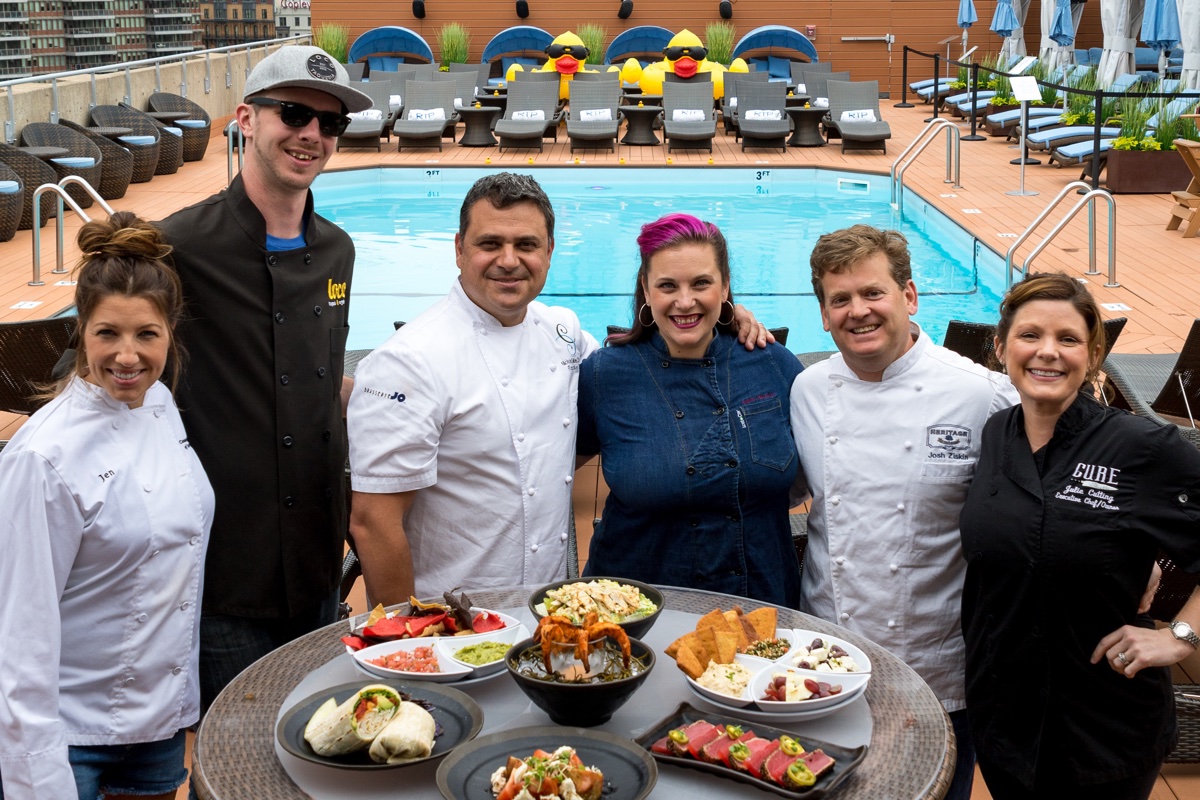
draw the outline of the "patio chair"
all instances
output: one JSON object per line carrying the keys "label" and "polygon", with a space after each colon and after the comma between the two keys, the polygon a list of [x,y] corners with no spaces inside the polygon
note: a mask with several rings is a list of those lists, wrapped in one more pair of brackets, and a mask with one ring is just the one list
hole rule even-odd
{"label": "patio chair", "polygon": [[840,137],[842,141],[842,153],[849,149],[882,149],[886,154],[886,140],[891,137],[890,125],[882,119],[879,104],[878,81],[859,81],[855,82],[829,81],[827,85],[829,96],[829,118],[824,122],[828,141]]}
{"label": "patio chair", "polygon": [[1200,448],[1200,432],[1196,427],[1196,421],[1200,416],[1200,318],[1194,322],[1179,354],[1111,354],[1106,357],[1103,367],[1106,378],[1106,388],[1112,388],[1112,404],[1149,418],[1160,425],[1176,424],[1164,417],[1181,418],[1187,422],[1176,425],[1183,437]]}
{"label": "patio chair", "polygon": [[355,63],[348,63],[343,65],[347,72],[350,81],[362,81],[363,79],[366,65],[364,62],[357,62]]}
{"label": "patio chair", "polygon": [[523,76],[509,85],[507,105],[503,117],[496,122],[494,131],[499,141],[499,149],[512,148],[533,148],[542,149],[545,136],[552,135],[557,142],[557,127],[562,118],[558,110],[558,83],[542,80],[529,81]]}
{"label": "patio chair", "polygon": [[[1096,151],[1093,131],[1090,128],[1087,137],[1067,144],[1054,146],[1050,154],[1050,162],[1058,167],[1069,166],[1085,166],[1084,174]],[[1159,114],[1166,110],[1177,115],[1193,109],[1200,100],[1200,90],[1187,90],[1183,96],[1170,101],[1164,108],[1150,117],[1146,123],[1146,135],[1152,134],[1158,123]],[[1101,139],[1098,153],[1100,158],[1106,161],[1108,151],[1120,133],[1120,128],[1102,128],[1101,135],[1108,138]],[[1049,133],[1054,133],[1069,129],[1063,128]]]}
{"label": "patio chair", "polygon": [[150,111],[167,112],[185,112],[189,114],[188,118],[177,120],[173,125],[183,130],[183,160],[188,163],[202,160],[206,153],[211,135],[211,118],[202,106],[180,95],[162,92],[151,94],[147,102]]}
{"label": "patio chair", "polygon": [[778,147],[786,152],[786,140],[791,128],[790,119],[786,113],[786,86],[780,82],[746,84],[739,87],[738,131],[740,135],[742,152],[748,147]]}
{"label": "patio chair", "polygon": [[575,74],[572,82],[611,83],[620,88],[620,73],[617,71],[582,71]]}
{"label": "patio chair", "polygon": [[97,126],[131,128],[132,134],[120,138],[120,144],[128,148],[134,157],[134,168],[131,183],[148,182],[155,175],[172,174],[177,171],[182,154],[182,137],[173,137],[171,141],[164,141],[160,127],[150,118],[140,112],[115,105],[99,105],[91,109],[92,122]]}
{"label": "patio chair", "polygon": [[390,82],[359,82],[351,85],[372,99],[372,108],[350,115],[351,123],[337,141],[336,148],[337,152],[344,146],[355,146],[374,147],[377,151],[381,151],[381,141],[385,136],[390,143],[390,131],[395,119],[391,106],[392,88]]}
{"label": "patio chair", "polygon": [[677,148],[707,148],[711,154],[713,148],[713,140],[716,134],[716,123],[711,84],[701,83],[663,83],[663,129],[669,152]]}
{"label": "patio chair", "polygon": [[[995,324],[954,320],[949,320],[943,344],[944,347],[968,358],[983,366],[991,368],[991,357],[994,350]],[[1106,357],[1119,337],[1127,321],[1125,317],[1107,319],[1103,323],[1106,341],[1103,357]]]}
{"label": "patio chair", "polygon": [[405,83],[404,99],[405,103],[401,119],[394,121],[393,130],[397,137],[397,152],[408,146],[437,146],[440,152],[442,148],[442,141],[447,124],[455,118],[453,106],[455,86],[451,82],[411,81]]}
{"label": "patio chair", "polygon": [[734,133],[737,141],[737,112],[740,87],[753,83],[767,83],[770,76],[766,73],[731,73],[727,72],[724,77],[724,93],[721,103],[721,110],[725,133]]}
{"label": "patio chair", "polygon": [[[69,150],[65,157],[49,159],[48,163],[57,175],[57,181],[69,176],[79,176],[95,189],[101,182],[103,159],[101,151],[86,137],[57,124],[49,123],[27,123],[21,133],[21,141],[28,146],[55,146]],[[82,208],[89,208],[93,203],[93,197],[81,186],[73,184],[67,187],[67,193]]]}
{"label": "patio chair", "polygon": [[568,85],[570,94],[567,121],[567,132],[572,153],[577,147],[594,148],[605,147],[614,152],[620,119],[618,112],[621,90],[618,81],[599,82],[573,81]]}
{"label": "patio chair", "polygon": [[96,188],[101,197],[106,200],[121,199],[126,193],[133,174],[134,158],[130,151],[108,138],[89,130],[85,127],[65,119],[60,119],[59,125],[85,137],[97,147],[102,154],[103,160],[99,184]]}
{"label": "patio chair", "polygon": [[0,162],[0,242],[9,241],[14,238],[20,222],[24,203],[25,187],[18,174]]}
{"label": "patio chair", "polygon": [[69,345],[76,329],[77,318],[72,316],[14,322],[0,323],[0,410],[18,415],[31,415],[45,403],[33,397],[43,385],[51,382],[53,368]]}
{"label": "patio chair", "polygon": [[810,73],[806,72],[806,94],[810,96],[812,107],[828,107],[828,94],[827,85],[829,81],[851,81],[849,72]]}
{"label": "patio chair", "polygon": [[1188,222],[1182,238],[1194,238],[1200,230],[1200,143],[1177,138],[1174,142],[1177,151],[1187,166],[1192,175],[1190,183],[1186,190],[1172,192],[1176,204],[1171,213],[1171,218],[1167,225],[1166,230],[1177,230],[1182,222]]}
{"label": "patio chair", "polygon": [[832,66],[831,62],[812,62],[794,61],[790,63],[791,82],[795,85],[805,84],[804,72],[821,73],[827,73],[832,71]]}
{"label": "patio chair", "polygon": [[[183,129],[160,121],[131,105],[121,102],[119,106],[147,120],[160,131],[160,159],[155,174],[172,174],[184,164],[183,151]],[[173,154],[174,167],[169,173],[162,170],[170,168],[170,162],[164,165],[164,159],[168,159]]]}
{"label": "patio chair", "polygon": [[[16,147],[0,142],[0,161],[14,172],[25,189],[22,198],[22,206],[18,230],[33,229],[33,195],[36,188],[46,183],[56,183],[58,179],[54,170],[43,160],[23,151]],[[40,197],[40,226],[45,226],[46,222],[57,215],[57,206],[53,193],[47,192]]]}

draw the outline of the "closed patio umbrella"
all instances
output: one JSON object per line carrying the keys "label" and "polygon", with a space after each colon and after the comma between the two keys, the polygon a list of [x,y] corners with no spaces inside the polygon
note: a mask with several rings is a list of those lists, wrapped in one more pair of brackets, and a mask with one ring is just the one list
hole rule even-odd
{"label": "closed patio umbrella", "polygon": [[964,53],[967,49],[968,35],[968,30],[978,19],[975,6],[973,0],[960,0],[959,11],[958,10],[957,25],[963,30],[962,39],[962,44]]}
{"label": "closed patio umbrella", "polygon": [[1014,30],[1020,27],[1013,5],[1012,0],[998,0],[991,24],[989,29],[1003,38],[1011,37]]}
{"label": "closed patio umbrella", "polygon": [[1159,51],[1159,68],[1160,78],[1164,76],[1167,64],[1167,53],[1180,43],[1181,36],[1178,10],[1175,0],[1147,0],[1142,23],[1140,38],[1146,45]]}
{"label": "closed patio umbrella", "polygon": [[1180,89],[1200,89],[1200,0],[1178,0],[1178,11],[1180,23],[1181,42],[1184,52],[1182,69],[1180,77]]}
{"label": "closed patio umbrella", "polygon": [[1042,63],[1049,69],[1066,68],[1072,61],[1072,47],[1075,36],[1075,29],[1070,0],[1043,0],[1041,12],[1041,22],[1042,36],[1039,57]]}
{"label": "closed patio umbrella", "polygon": [[1098,75],[1101,86],[1109,87],[1118,76],[1135,72],[1135,55],[1136,38],[1141,26],[1145,0],[1101,0],[1101,13],[1104,36],[1104,47],[1098,69]]}
{"label": "closed patio umbrella", "polygon": [[1023,26],[1029,8],[1030,0],[998,0],[990,29],[1005,39],[999,55],[1006,60],[1014,56],[1022,56],[1026,54],[1026,48],[1024,39]]}

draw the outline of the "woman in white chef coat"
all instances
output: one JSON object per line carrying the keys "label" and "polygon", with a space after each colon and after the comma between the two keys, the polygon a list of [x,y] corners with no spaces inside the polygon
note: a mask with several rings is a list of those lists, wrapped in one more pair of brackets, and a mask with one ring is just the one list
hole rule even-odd
{"label": "woman in white chef coat", "polygon": [[0,715],[0,796],[3,800],[96,798],[132,795],[171,798],[188,775],[184,765],[185,729],[199,719],[198,628],[205,549],[213,511],[213,494],[202,467],[191,448],[170,390],[158,380],[169,363],[178,376],[180,355],[172,332],[183,311],[179,278],[163,261],[170,251],[157,230],[126,211],[107,219],[84,224],[77,239],[83,255],[77,274],[76,301],[80,341],[74,370],[49,393],[54,397],[22,426],[0,456]]}

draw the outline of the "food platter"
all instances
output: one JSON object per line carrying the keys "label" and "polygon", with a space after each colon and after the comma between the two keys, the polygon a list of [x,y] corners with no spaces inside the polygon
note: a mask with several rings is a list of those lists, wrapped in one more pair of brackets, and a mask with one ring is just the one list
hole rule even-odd
{"label": "food platter", "polygon": [[642,595],[656,606],[655,610],[644,617],[622,620],[610,620],[618,623],[632,638],[642,638],[653,626],[659,617],[664,606],[664,597],[661,591],[653,586],[632,579],[597,576],[589,576],[558,581],[539,588],[529,596],[528,606],[535,619],[539,620],[546,615],[545,605],[547,594],[567,586],[577,584],[581,585],[601,581],[610,581],[626,586],[636,588]]}
{"label": "food platter", "polygon": [[747,719],[774,724],[783,723],[809,721],[829,716],[847,709],[862,696],[862,692],[849,696],[840,704],[815,709],[785,712],[770,712],[758,710],[754,706],[740,707],[730,706],[699,694],[689,682],[688,687],[692,692],[694,699],[702,706],[713,709],[719,713],[736,714]]}
{"label": "food platter", "polygon": [[[505,627],[497,630],[484,633],[461,634],[453,636],[420,637],[431,639],[453,639],[464,644],[488,639],[506,628],[521,625],[520,621],[511,615],[492,610],[472,607],[471,612],[476,613],[485,611],[495,615],[505,623]],[[353,636],[362,636],[364,626],[358,626],[351,631]],[[347,653],[352,655],[356,650],[346,644],[345,649]],[[410,639],[393,639],[392,641],[410,641]],[[359,618],[365,620],[365,615]]]}
{"label": "food platter", "polygon": [[655,760],[649,753],[626,738],[603,732],[578,728],[551,726],[540,726],[508,730],[483,736],[458,749],[438,766],[436,778],[439,791],[446,800],[496,800],[490,785],[490,777],[497,768],[503,766],[509,756],[522,757],[538,749],[552,750],[563,745],[574,747],[584,764],[597,767],[605,776],[604,800],[642,800],[648,796],[657,782],[658,770]]}
{"label": "food platter", "polygon": [[[505,667],[504,654],[513,643],[529,636],[528,630],[524,624],[514,620],[504,628],[485,634],[457,636],[424,637],[417,639],[401,639],[382,643],[357,651],[349,651],[355,667],[364,674],[377,679],[462,684],[490,679],[502,674]],[[431,673],[415,672],[393,669],[370,663],[373,659],[400,651],[410,651],[422,647],[431,648],[439,663],[440,671]],[[498,659],[483,665],[473,666],[457,660],[454,656],[460,648],[493,641],[504,646]]]}
{"label": "food platter", "polygon": [[443,732],[435,739],[432,754],[425,759],[415,759],[397,764],[383,764],[372,762],[365,749],[345,756],[329,757],[318,755],[304,738],[305,727],[317,709],[331,697],[340,704],[365,685],[362,681],[330,687],[305,698],[284,713],[276,726],[276,738],[281,747],[293,756],[315,764],[347,770],[384,770],[401,768],[441,759],[462,744],[475,738],[483,726],[483,711],[471,697],[455,689],[428,683],[388,682],[389,686],[415,700],[425,701],[433,705],[430,713]]}
{"label": "food platter", "polygon": [[754,732],[760,738],[773,739],[786,735],[795,738],[808,751],[820,749],[835,760],[832,770],[810,788],[792,790],[725,765],[653,752],[652,757],[662,763],[700,771],[745,784],[788,798],[821,798],[840,784],[865,758],[868,747],[847,748],[820,741],[807,736],[750,721],[748,715],[742,712],[730,714],[700,710],[684,702],[671,714],[649,728],[634,740],[635,745],[650,755],[652,745],[673,730],[701,720],[717,725],[738,725]]}

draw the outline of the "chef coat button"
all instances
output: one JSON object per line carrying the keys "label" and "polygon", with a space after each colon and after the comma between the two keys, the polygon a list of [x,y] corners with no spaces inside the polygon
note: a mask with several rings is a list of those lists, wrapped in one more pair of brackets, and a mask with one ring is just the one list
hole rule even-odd
{"label": "chef coat button", "polygon": [[989,488],[989,495],[994,496],[998,493],[998,487],[993,483]]}
{"label": "chef coat button", "polygon": [[312,263],[312,258],[311,254],[306,253],[304,257],[304,262],[307,266],[308,265]]}
{"label": "chef coat button", "polygon": [[845,559],[842,556],[838,556],[835,560],[837,564],[841,565],[844,564]]}
{"label": "chef coat button", "polygon": [[331,438],[331,431],[326,429],[323,433],[322,437],[324,441],[329,441]]}
{"label": "chef coat button", "polygon": [[1188,499],[1188,495],[1185,493],[1178,495],[1178,501],[1182,504],[1187,503]]}
{"label": "chef coat button", "polygon": [[135,678],[131,676],[132,677],[127,677],[124,682],[127,686],[131,685],[135,682]]}
{"label": "chef coat button", "polygon": [[713,362],[709,359],[705,359],[703,362],[703,367],[707,368],[712,366]]}
{"label": "chef coat button", "polygon": [[897,510],[900,511],[904,511],[905,509],[905,505],[903,502],[899,502],[898,504],[897,502]]}
{"label": "chef coat button", "polygon": [[148,493],[153,491],[153,487],[151,484],[145,484],[143,487],[144,491]]}
{"label": "chef coat button", "polygon": [[534,496],[536,492],[536,488],[534,487],[529,487],[527,490],[527,494],[530,496]]}
{"label": "chef coat button", "polygon": [[[193,536],[189,538],[188,543],[191,546],[195,546],[199,543],[200,537],[198,536]],[[157,551],[153,554],[157,554]]]}
{"label": "chef coat button", "polygon": [[118,430],[120,429],[120,422],[117,420],[113,420],[112,425],[113,429]]}
{"label": "chef coat button", "polygon": [[836,436],[829,436],[827,441],[831,444],[836,444],[838,440]]}
{"label": "chef coat button", "polygon": [[683,419],[685,415],[683,411],[680,410],[675,412],[675,418],[678,419]]}
{"label": "chef coat button", "polygon": [[1041,636],[1040,628],[1034,626],[1030,631],[1030,635],[1034,638],[1040,638]]}
{"label": "chef coat button", "polygon": [[910,441],[905,441],[903,445],[905,449],[912,449],[912,442]]}
{"label": "chef coat button", "polygon": [[723,415],[726,410],[724,406],[718,406],[713,413],[716,415]]}
{"label": "chef coat button", "polygon": [[533,552],[537,552],[539,548],[539,544],[533,543],[530,548],[532,553]]}
{"label": "chef coat button", "polygon": [[144,613],[138,615],[137,621],[143,623],[148,620],[148,615]]}
{"label": "chef coat button", "polygon": [[177,675],[178,675],[182,672],[182,668],[177,666],[172,669],[172,674]]}
{"label": "chef coat button", "polygon": [[568,536],[567,532],[562,532],[560,535],[560,540],[565,541],[567,540]]}
{"label": "chef coat button", "polygon": [[890,628],[895,628],[897,623],[893,620],[889,619],[886,625]]}
{"label": "chef coat button", "polygon": [[738,461],[735,459],[730,459],[726,461],[726,466],[732,468],[736,468],[738,465]]}
{"label": "chef coat button", "polygon": [[840,615],[840,619],[844,622],[849,620],[850,619],[850,615],[846,612],[842,612]]}
{"label": "chef coat button", "polygon": [[284,499],[284,505],[289,508],[294,506],[294,498],[291,496],[286,496]]}
{"label": "chef coat button", "polygon": [[[150,555],[150,557],[154,557],[160,554],[161,551],[157,550],[154,550]],[[192,537],[195,538],[199,538],[197,537]]]}
{"label": "chef coat button", "polygon": [[190,604],[189,602],[185,601],[179,607],[180,611],[185,611],[189,608]]}
{"label": "chef coat button", "polygon": [[696,471],[695,467],[689,465],[686,469],[686,474],[690,476],[691,475],[695,475]]}
{"label": "chef coat button", "polygon": [[506,377],[501,379],[501,382],[502,386],[508,386],[509,384],[509,379]]}
{"label": "chef coat button", "polygon": [[289,384],[290,380],[289,376],[286,374],[280,376],[280,383],[285,386]]}
{"label": "chef coat button", "polygon": [[317,367],[316,373],[319,378],[323,378],[326,374],[326,368],[322,367]]}
{"label": "chef coat button", "polygon": [[325,487],[324,494],[327,499],[332,497],[334,493],[332,487]]}
{"label": "chef coat button", "polygon": [[893,563],[889,565],[889,570],[894,573],[898,571],[898,565],[894,563]]}
{"label": "chef coat button", "polygon": [[293,437],[289,436],[283,436],[282,442],[285,447],[291,447],[294,442]]}
{"label": "chef coat button", "polygon": [[267,258],[267,262],[269,266],[275,266],[277,263],[277,258],[273,255],[269,255]]}
{"label": "chef coat button", "polygon": [[839,495],[834,497],[830,499],[830,504],[836,506],[840,504],[840,499]]}
{"label": "chef coat button", "polygon": [[573,476],[571,475],[566,475],[564,479],[566,484],[571,484],[573,481]]}
{"label": "chef coat button", "polygon": [[535,325],[540,325],[541,321],[540,319],[535,318],[533,321]]}
{"label": "chef coat button", "polygon": [[665,360],[661,362],[662,369],[663,368],[669,368],[670,364],[670,362]]}
{"label": "chef coat button", "polygon": [[523,442],[524,441],[526,437],[524,433],[519,433],[516,438],[519,442]]}
{"label": "chef coat button", "polygon": [[277,323],[283,323],[286,318],[283,312],[277,312],[274,318]]}
{"label": "chef coat button", "polygon": [[571,422],[570,418],[563,418],[562,423],[563,427],[569,427],[571,423]]}
{"label": "chef coat button", "polygon": [[836,388],[841,388],[844,382],[840,380],[836,380],[834,384]]}
{"label": "chef coat button", "polygon": [[694,518],[689,521],[690,522],[690,526],[694,528],[699,526],[699,520]]}
{"label": "chef coat button", "polygon": [[162,416],[162,412],[158,411],[154,411],[152,415],[156,418],[160,418]]}
{"label": "chef coat button", "polygon": [[316,316],[320,316],[321,315],[323,310],[321,306],[317,305],[318,306],[314,306],[313,311]]}
{"label": "chef coat button", "polygon": [[923,390],[923,385],[917,383],[914,387],[915,391],[919,392]]}
{"label": "chef coat button", "polygon": [[557,365],[553,363],[549,365],[549,369],[551,372],[555,372],[557,367]]}

